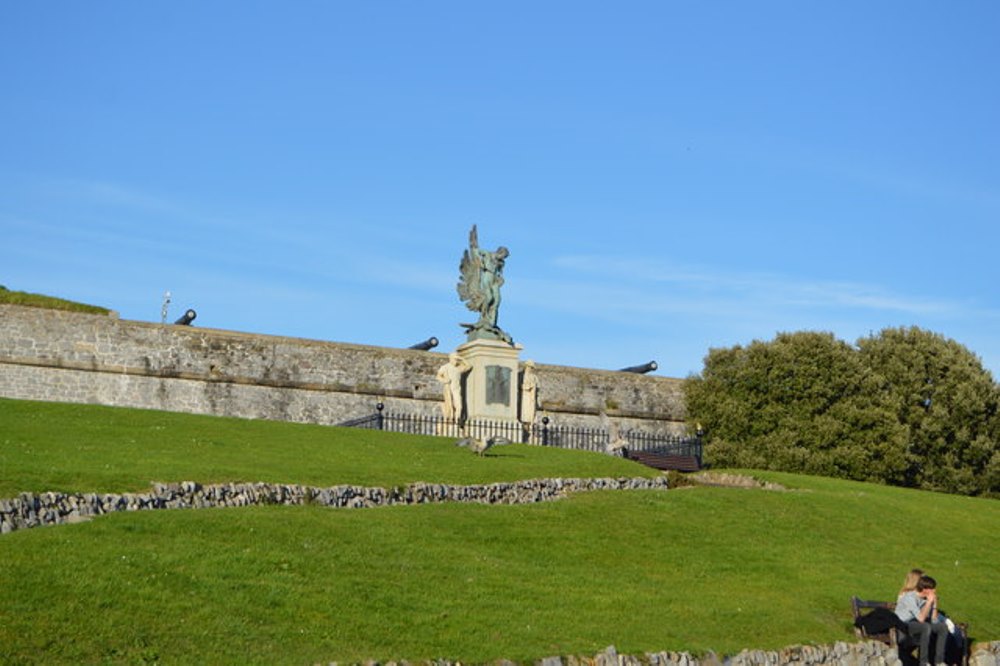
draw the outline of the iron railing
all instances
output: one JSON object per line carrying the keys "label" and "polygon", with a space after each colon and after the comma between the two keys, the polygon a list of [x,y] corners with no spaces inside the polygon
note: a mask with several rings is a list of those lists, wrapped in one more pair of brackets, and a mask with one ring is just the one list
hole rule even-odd
{"label": "iron railing", "polygon": [[[589,428],[551,423],[549,417],[543,417],[540,422],[527,427],[515,422],[474,419],[460,421],[437,415],[409,414],[386,412],[380,402],[375,413],[343,422],[339,426],[448,437],[475,437],[481,439],[500,436],[514,442],[601,452],[607,452],[610,444],[610,433],[602,428]],[[697,457],[699,468],[702,463],[702,438],[650,433],[637,430],[622,430],[618,436],[627,442],[624,446],[628,451],[659,453]]]}

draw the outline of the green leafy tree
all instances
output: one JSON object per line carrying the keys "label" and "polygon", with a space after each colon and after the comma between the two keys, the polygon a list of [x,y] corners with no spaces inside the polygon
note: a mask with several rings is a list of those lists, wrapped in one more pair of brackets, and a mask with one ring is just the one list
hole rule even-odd
{"label": "green leafy tree", "polygon": [[824,332],[781,333],[772,341],[709,351],[702,374],[686,379],[685,390],[689,421],[706,429],[706,458],[715,465],[796,471],[973,495],[1000,496],[1000,389],[976,356],[957,342],[918,328],[893,328],[862,339],[853,347]]}
{"label": "green leafy tree", "polygon": [[900,484],[912,465],[907,455],[905,429],[896,421],[893,404],[881,388],[884,383],[866,367],[855,349],[826,332],[781,333],[771,342],[755,341],[748,346],[709,350],[702,373],[685,381],[685,393],[689,419],[706,429],[706,456],[713,465],[783,470]]}
{"label": "green leafy tree", "polygon": [[1000,494],[1000,415],[1000,390],[989,372],[984,369],[979,358],[958,342],[919,328],[887,328],[878,334],[857,341],[863,363],[884,379],[884,390],[891,398],[896,419],[906,430],[908,467],[905,472],[905,485],[927,489],[966,494]]}

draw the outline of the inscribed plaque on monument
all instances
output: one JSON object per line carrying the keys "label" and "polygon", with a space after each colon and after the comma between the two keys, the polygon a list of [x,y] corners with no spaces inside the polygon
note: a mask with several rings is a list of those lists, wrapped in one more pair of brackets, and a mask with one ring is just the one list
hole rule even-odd
{"label": "inscribed plaque on monument", "polygon": [[485,367],[486,373],[486,404],[501,404],[509,406],[510,402],[511,373],[511,369],[507,367],[496,365],[491,365]]}

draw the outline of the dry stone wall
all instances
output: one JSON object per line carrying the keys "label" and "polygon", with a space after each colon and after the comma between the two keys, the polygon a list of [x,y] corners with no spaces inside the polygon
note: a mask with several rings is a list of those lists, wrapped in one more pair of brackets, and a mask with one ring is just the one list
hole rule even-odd
{"label": "dry stone wall", "polygon": [[77,522],[96,516],[115,512],[169,509],[239,507],[255,505],[297,505],[310,504],[338,508],[364,508],[449,502],[488,504],[524,504],[553,500],[575,492],[602,490],[667,490],[667,477],[652,478],[570,478],[540,479],[477,485],[458,485],[418,483],[392,489],[347,485],[322,488],[298,485],[259,483],[230,483],[204,486],[195,482],[157,483],[147,493],[23,493],[16,498],[0,500],[0,534],[27,528]]}
{"label": "dry stone wall", "polygon": [[[374,412],[375,403],[382,402],[389,411],[420,414],[439,414],[442,397],[435,373],[448,357],[444,354],[123,320],[113,317],[0,304],[0,397],[113,405],[228,416],[333,424]],[[652,433],[682,433],[684,416],[680,379],[538,364],[535,369],[541,384],[542,415],[548,416],[553,424],[599,426],[601,409],[620,420],[623,428],[639,428]]]}
{"label": "dry stone wall", "polygon": [[[720,656],[712,653],[699,657],[686,652],[663,651],[646,653],[639,655],[621,654],[612,646],[593,656],[549,657],[533,662],[533,666],[904,666],[896,649],[876,641],[838,642],[832,645],[810,646],[794,646],[772,651],[747,649],[733,656]],[[1000,641],[976,646],[969,661],[969,666],[1000,666]],[[395,661],[383,662],[366,662],[363,666],[463,666],[462,662],[439,660],[421,662]],[[498,660],[493,666],[517,666],[517,662]],[[328,666],[341,666],[336,662],[330,662]]]}
{"label": "dry stone wall", "polygon": [[[812,646],[797,645],[771,651],[749,649],[732,656],[719,656],[711,653],[700,658],[684,652],[658,652],[639,655],[619,654],[613,646],[591,657],[555,657],[538,661],[538,666],[792,666],[904,666],[898,655],[897,649],[877,641],[837,642],[832,645]],[[970,660],[970,666],[1000,666],[1000,642],[981,645]],[[453,666],[449,663],[437,661],[436,666]]]}

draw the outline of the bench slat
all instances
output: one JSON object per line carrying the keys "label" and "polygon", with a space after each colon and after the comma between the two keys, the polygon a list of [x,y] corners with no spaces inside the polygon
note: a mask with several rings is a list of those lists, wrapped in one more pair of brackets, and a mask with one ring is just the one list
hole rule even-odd
{"label": "bench slat", "polygon": [[628,451],[626,455],[630,459],[648,466],[665,471],[674,470],[674,471],[691,472],[699,471],[700,467],[696,456],[688,456],[684,455],[637,451]]}

